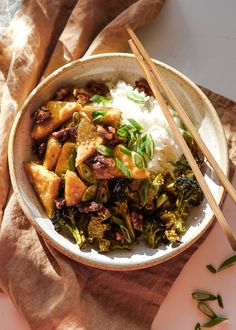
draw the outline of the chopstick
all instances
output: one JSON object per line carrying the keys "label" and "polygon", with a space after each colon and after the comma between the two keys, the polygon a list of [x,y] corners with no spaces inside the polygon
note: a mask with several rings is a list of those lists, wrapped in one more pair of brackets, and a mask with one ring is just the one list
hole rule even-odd
{"label": "chopstick", "polygon": [[153,74],[165,93],[168,99],[184,124],[192,135],[197,144],[202,152],[206,157],[209,163],[212,167],[220,180],[222,184],[231,197],[236,204],[236,192],[234,188],[219,166],[215,159],[201,138],[199,134],[186,113],[176,97],[170,88],[158,69],[154,64],[146,51],[132,29],[129,27],[126,28],[131,38],[139,50],[140,53],[145,60],[152,71]]}
{"label": "chopstick", "polygon": [[[130,35],[132,40],[129,40],[129,44],[143,72],[148,83],[156,99],[157,99],[164,114],[176,140],[179,144],[202,190],[223,231],[231,247],[235,252],[236,248],[236,240],[233,234],[231,229],[218,205],[215,200],[208,186],[205,181],[203,176],[194,158],[176,124],[172,116],[166,103],[158,89],[156,85],[155,75],[155,71],[148,65],[147,61],[145,62],[141,54],[139,46],[136,44],[134,38],[133,40],[134,33],[129,26],[127,29]],[[145,57],[149,57],[146,51]]]}

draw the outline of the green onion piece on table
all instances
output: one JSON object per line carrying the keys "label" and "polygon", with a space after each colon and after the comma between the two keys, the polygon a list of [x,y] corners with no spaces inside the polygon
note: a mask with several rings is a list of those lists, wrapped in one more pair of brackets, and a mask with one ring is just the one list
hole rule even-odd
{"label": "green onion piece on table", "polygon": [[226,269],[232,266],[236,263],[236,255],[234,255],[224,261],[220,266],[218,269],[218,272]]}
{"label": "green onion piece on table", "polygon": [[210,264],[209,264],[206,266],[209,271],[213,273],[217,273],[217,270]]}
{"label": "green onion piece on table", "polygon": [[220,307],[223,308],[224,308],[222,297],[218,294],[217,296],[217,300]]}
{"label": "green onion piece on table", "polygon": [[199,291],[197,291],[192,293],[192,298],[199,301],[209,301],[216,300],[217,298],[216,296],[207,292]]}
{"label": "green onion piece on table", "polygon": [[212,319],[216,318],[217,316],[209,306],[203,302],[199,302],[198,304],[198,308],[201,312],[207,316]]}
{"label": "green onion piece on table", "polygon": [[224,317],[220,317],[218,316],[202,325],[202,327],[209,328],[210,328],[228,319]]}

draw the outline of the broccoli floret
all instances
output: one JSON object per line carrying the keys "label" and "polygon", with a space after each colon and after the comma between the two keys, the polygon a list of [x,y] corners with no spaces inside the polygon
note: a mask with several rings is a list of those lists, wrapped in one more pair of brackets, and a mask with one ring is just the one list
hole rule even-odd
{"label": "broccoli floret", "polygon": [[149,221],[151,222],[146,222],[143,228],[143,239],[149,247],[153,248],[153,249],[158,247],[162,242],[164,231],[163,225],[156,223]]}
{"label": "broccoli floret", "polygon": [[183,234],[186,230],[184,223],[184,221],[186,218],[188,214],[186,210],[182,210],[181,214],[176,210],[172,210],[174,211],[164,211],[160,214],[160,218],[164,223],[166,228],[165,233],[165,235],[168,240],[168,241],[173,242],[179,241],[179,235]]}
{"label": "broccoli floret", "polygon": [[193,156],[199,167],[201,167],[204,161],[204,157],[203,154],[196,143],[190,132],[189,132],[184,124],[182,124],[183,134],[183,136],[189,148],[190,149]]}
{"label": "broccoli floret", "polygon": [[132,239],[135,239],[135,234],[131,219],[129,210],[128,206],[127,201],[118,201],[115,203],[118,208],[118,210],[124,220],[128,230]]}
{"label": "broccoli floret", "polygon": [[185,208],[191,205],[196,206],[200,205],[204,198],[204,195],[196,179],[194,178],[190,178],[186,176],[180,176],[176,181],[174,185],[174,188],[178,196],[176,201],[176,205],[178,209]]}
{"label": "broccoli floret", "polygon": [[90,223],[89,221],[88,230],[88,239],[92,244],[95,238],[96,240],[97,238],[99,245],[99,250],[103,252],[109,251],[110,245],[110,241],[104,238],[104,233],[105,231],[110,229],[110,225],[108,224],[103,224],[99,218],[97,217],[92,217]]}
{"label": "broccoli floret", "polygon": [[83,229],[77,227],[77,222],[80,218],[80,214],[77,209],[78,208],[65,208],[55,211],[51,219],[52,222],[56,231],[58,232],[62,232],[65,226],[67,230],[68,230],[75,240],[79,247],[82,247],[85,242],[85,235]]}

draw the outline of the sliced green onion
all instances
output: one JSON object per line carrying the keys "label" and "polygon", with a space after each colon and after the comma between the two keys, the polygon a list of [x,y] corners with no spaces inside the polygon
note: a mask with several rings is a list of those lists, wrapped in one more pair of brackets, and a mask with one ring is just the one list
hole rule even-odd
{"label": "sliced green onion", "polygon": [[103,187],[99,187],[98,190],[97,194],[97,198],[100,203],[107,203],[109,197],[109,193],[106,186],[101,186]]}
{"label": "sliced green onion", "polygon": [[166,193],[161,194],[158,198],[157,201],[156,205],[158,209],[160,207],[168,200],[168,197]]}
{"label": "sliced green onion", "polygon": [[69,157],[68,161],[70,170],[73,171],[75,171],[75,164],[77,152],[76,151],[76,147],[74,147],[70,156]]}
{"label": "sliced green onion", "polygon": [[97,185],[92,185],[88,187],[85,191],[82,197],[82,201],[85,202],[90,200],[94,198],[96,194],[97,189]]}
{"label": "sliced green onion", "polygon": [[236,263],[236,255],[234,255],[224,261],[220,266],[218,269],[218,272],[226,269],[232,266]]}
{"label": "sliced green onion", "polygon": [[125,224],[123,220],[113,215],[111,217],[111,221],[118,225],[119,226],[123,225],[124,227]]}
{"label": "sliced green onion", "polygon": [[201,330],[201,326],[199,322],[196,324],[194,329],[197,330]]}
{"label": "sliced green onion", "polygon": [[117,135],[122,137],[128,140],[130,140],[131,135],[130,134],[129,130],[132,129],[132,126],[126,125],[122,125],[117,131]]}
{"label": "sliced green onion", "polygon": [[192,298],[199,301],[209,301],[216,300],[217,298],[216,296],[207,292],[199,291],[197,291],[192,293]]}
{"label": "sliced green onion", "polygon": [[148,198],[148,193],[149,183],[146,179],[142,184],[139,191],[140,199],[142,207],[143,206],[145,206],[147,202]]}
{"label": "sliced green onion", "polygon": [[154,142],[152,136],[149,134],[148,133],[146,138],[145,149],[147,150],[145,150],[149,159],[149,160],[153,160],[152,159],[154,156]]}
{"label": "sliced green onion", "polygon": [[98,110],[100,111],[94,110],[96,111],[93,111],[91,115],[93,117],[102,115],[100,116],[104,116],[106,113],[106,111],[102,111]]}
{"label": "sliced green onion", "polygon": [[213,273],[217,273],[217,270],[210,264],[209,264],[206,266],[209,271]]}
{"label": "sliced green onion", "polygon": [[214,326],[228,319],[224,317],[220,317],[218,316],[213,319],[202,325],[202,327],[209,328]]}
{"label": "sliced green onion", "polygon": [[116,157],[115,159],[115,163],[116,167],[122,171],[128,178],[131,178],[131,174],[129,169]]}
{"label": "sliced green onion", "polygon": [[80,176],[88,182],[93,184],[94,183],[96,182],[96,179],[92,170],[85,164],[81,164],[78,168],[78,169]]}
{"label": "sliced green onion", "polygon": [[79,112],[75,111],[73,114],[72,118],[73,124],[74,127],[77,128],[78,128],[78,126],[80,122],[80,116]]}
{"label": "sliced green onion", "polygon": [[140,104],[144,104],[145,102],[145,98],[142,96],[134,92],[130,91],[126,92],[126,94],[127,98],[135,102],[136,103]]}
{"label": "sliced green onion", "polygon": [[92,101],[94,103],[101,103],[105,105],[111,102],[112,100],[112,98],[99,95],[92,95],[94,96],[90,97],[90,101]]}
{"label": "sliced green onion", "polygon": [[220,307],[223,308],[224,308],[222,297],[218,294],[217,296],[217,300]]}
{"label": "sliced green onion", "polygon": [[124,146],[122,145],[120,146],[119,147],[120,151],[125,154],[129,156],[133,155],[131,154],[133,153]]}
{"label": "sliced green onion", "polygon": [[131,118],[127,118],[127,119],[132,126],[139,132],[143,130],[142,126],[141,126],[136,122],[137,121]]}
{"label": "sliced green onion", "polygon": [[139,168],[143,168],[144,166],[144,162],[142,157],[137,153],[133,151],[132,150],[131,156],[132,154],[132,160],[135,166]]}
{"label": "sliced green onion", "polygon": [[128,230],[125,226],[121,225],[120,224],[120,228],[122,232],[122,233],[124,236],[125,240],[129,243],[133,242],[132,241],[130,234]]}
{"label": "sliced green onion", "polygon": [[103,145],[97,145],[96,150],[101,154],[106,157],[113,157],[114,153],[113,155],[113,150],[108,147],[107,147]]}
{"label": "sliced green onion", "polygon": [[209,306],[203,302],[199,302],[198,305],[198,309],[204,314],[212,319],[216,318],[218,316],[212,311],[214,310],[211,310]]}
{"label": "sliced green onion", "polygon": [[103,115],[99,115],[95,117],[94,117],[92,121],[95,125],[102,122],[103,118]]}

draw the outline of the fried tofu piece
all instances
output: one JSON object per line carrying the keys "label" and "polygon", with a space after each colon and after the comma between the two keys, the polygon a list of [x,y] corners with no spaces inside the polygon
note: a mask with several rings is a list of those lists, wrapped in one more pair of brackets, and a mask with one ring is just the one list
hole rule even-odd
{"label": "fried tofu piece", "polygon": [[68,170],[67,171],[65,177],[65,194],[66,206],[71,207],[69,206],[74,206],[80,203],[82,198],[83,194],[87,188],[87,187],[80,179],[76,174],[75,172]]}
{"label": "fried tofu piece", "polygon": [[28,176],[36,192],[44,207],[49,218],[51,217],[55,209],[55,205],[54,200],[58,195],[61,179],[53,172],[48,170],[43,166],[34,162],[29,162],[24,164],[25,169]]}
{"label": "fried tofu piece", "polygon": [[59,127],[69,119],[70,119],[75,111],[79,111],[81,110],[81,106],[79,103],[75,102],[50,101],[45,104],[45,108],[49,110],[50,110],[51,114],[50,118],[41,123],[35,124],[32,131],[32,138],[36,140],[38,140],[42,139]]}
{"label": "fried tofu piece", "polygon": [[145,168],[139,168],[135,166],[133,162],[132,157],[122,152],[119,148],[122,145],[117,145],[114,149],[114,153],[117,158],[130,170],[131,177],[134,179],[145,179],[149,178],[150,174],[148,170]]}
{"label": "fried tofu piece", "polygon": [[107,107],[100,107],[90,106],[86,106],[81,110],[92,120],[94,117],[91,116],[94,111],[104,111],[105,113],[104,115],[101,123],[108,126],[111,126],[117,129],[119,127],[121,120],[121,111],[118,109]]}
{"label": "fried tofu piece", "polygon": [[47,169],[51,171],[55,169],[57,163],[61,150],[62,146],[61,145],[55,137],[51,136],[48,140],[46,150],[43,166]]}
{"label": "fried tofu piece", "polygon": [[76,167],[77,167],[82,163],[96,151],[96,147],[99,145],[103,143],[103,139],[99,136],[95,126],[93,124],[88,118],[84,117],[85,118],[82,118],[77,130],[77,150],[76,163]]}
{"label": "fried tofu piece", "polygon": [[55,173],[60,176],[63,174],[65,174],[68,169],[70,169],[70,158],[72,155],[72,154],[76,147],[76,144],[71,142],[66,142],[62,147],[58,160],[56,166]]}

